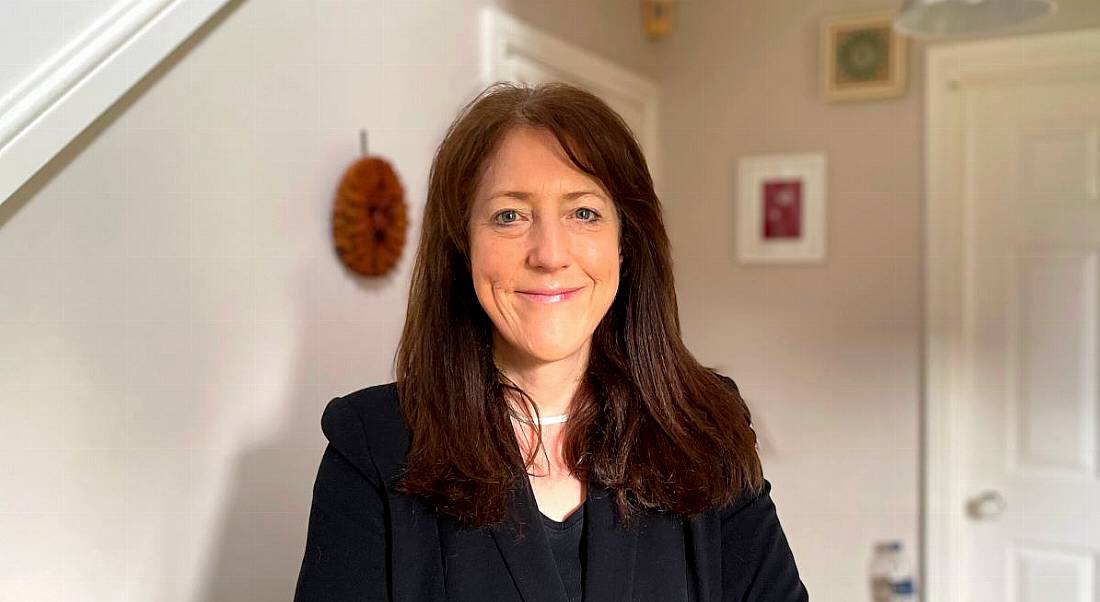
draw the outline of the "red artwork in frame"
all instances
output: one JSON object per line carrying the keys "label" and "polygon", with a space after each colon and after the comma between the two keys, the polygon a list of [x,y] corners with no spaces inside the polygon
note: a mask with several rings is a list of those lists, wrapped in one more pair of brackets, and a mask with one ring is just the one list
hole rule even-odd
{"label": "red artwork in frame", "polygon": [[799,238],[802,234],[802,181],[798,179],[786,179],[782,180],[768,180],[763,183],[762,234],[765,239],[782,238]]}
{"label": "red artwork in frame", "polygon": [[746,156],[738,160],[736,247],[738,261],[745,263],[819,264],[825,261],[826,231],[826,159],[823,152]]}

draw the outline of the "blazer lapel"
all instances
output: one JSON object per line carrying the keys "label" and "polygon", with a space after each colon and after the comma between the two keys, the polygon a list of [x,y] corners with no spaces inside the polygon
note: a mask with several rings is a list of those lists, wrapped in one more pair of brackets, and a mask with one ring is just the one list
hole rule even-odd
{"label": "blazer lapel", "polygon": [[588,479],[588,490],[585,502],[586,539],[587,545],[585,567],[584,599],[603,602],[632,601],[635,562],[638,534],[636,521],[628,530],[619,523],[611,490],[598,483],[593,476]]}
{"label": "blazer lapel", "polygon": [[721,566],[721,523],[717,512],[711,510],[685,521],[689,538],[690,565],[695,568],[691,573],[694,579],[693,587],[700,602],[718,602],[722,592],[722,576],[720,571],[713,568]]}
{"label": "blazer lapel", "polygon": [[390,504],[393,532],[390,570],[395,577],[392,582],[392,595],[395,602],[418,602],[441,601],[445,599],[443,571],[437,518],[433,510],[420,500],[394,493],[391,487]]}
{"label": "blazer lapel", "polygon": [[568,598],[560,579],[557,567],[528,478],[524,476],[522,485],[512,498],[512,514],[503,526],[490,527],[490,531],[516,585],[525,602],[567,602]]}
{"label": "blazer lapel", "polygon": [[392,529],[392,551],[389,568],[393,576],[391,593],[394,602],[437,602],[445,599],[444,577],[437,518],[433,509],[421,499],[398,494],[396,486],[405,463],[409,442],[408,430],[400,412],[396,385],[392,382],[379,389],[381,402],[371,406],[377,411],[369,421],[364,421],[364,429],[368,429],[374,461],[380,473],[384,477]]}

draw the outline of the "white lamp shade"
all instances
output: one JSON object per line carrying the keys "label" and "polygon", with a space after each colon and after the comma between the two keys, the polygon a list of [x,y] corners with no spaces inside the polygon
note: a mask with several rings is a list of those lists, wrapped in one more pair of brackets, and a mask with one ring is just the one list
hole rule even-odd
{"label": "white lamp shade", "polygon": [[1058,8],[1053,0],[905,0],[894,21],[895,30],[911,36],[929,36],[994,32],[1052,13]]}

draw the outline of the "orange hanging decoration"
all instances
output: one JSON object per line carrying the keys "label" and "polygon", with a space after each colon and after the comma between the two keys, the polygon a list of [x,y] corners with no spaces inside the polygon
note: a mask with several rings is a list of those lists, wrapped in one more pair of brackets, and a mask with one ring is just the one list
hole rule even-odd
{"label": "orange hanging decoration", "polygon": [[335,248],[343,264],[355,272],[368,276],[380,276],[389,271],[400,258],[405,241],[407,222],[403,188],[396,174],[388,162],[378,157],[367,156],[358,160],[347,169],[341,181],[333,204],[332,223]]}

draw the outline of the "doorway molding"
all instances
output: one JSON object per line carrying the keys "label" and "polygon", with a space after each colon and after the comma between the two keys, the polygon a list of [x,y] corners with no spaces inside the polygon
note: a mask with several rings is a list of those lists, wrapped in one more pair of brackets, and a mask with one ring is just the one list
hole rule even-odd
{"label": "doorway molding", "polygon": [[521,72],[530,69],[561,75],[563,79],[577,82],[603,98],[613,98],[632,107],[641,114],[641,131],[634,132],[645,155],[655,184],[660,176],[659,148],[658,144],[659,88],[655,82],[607,59],[519,20],[495,6],[486,6],[481,9],[481,83],[483,87],[497,81],[517,81]]}

